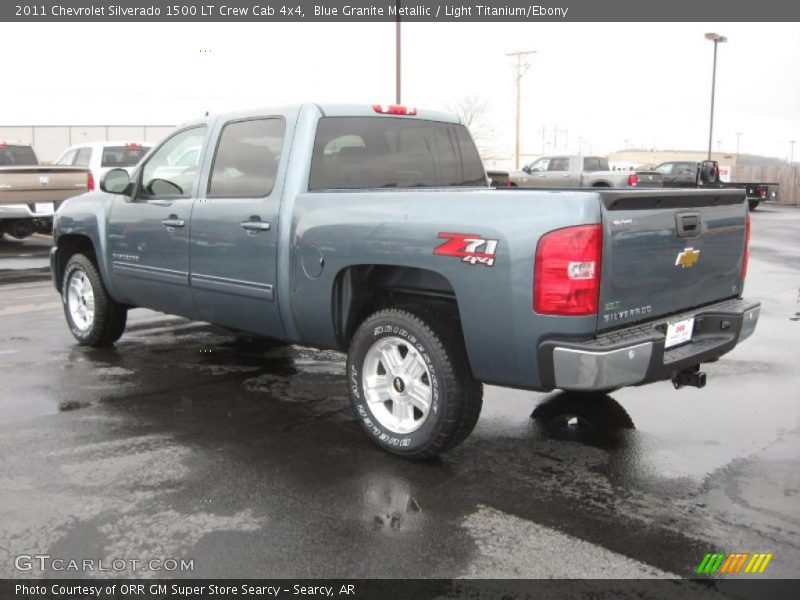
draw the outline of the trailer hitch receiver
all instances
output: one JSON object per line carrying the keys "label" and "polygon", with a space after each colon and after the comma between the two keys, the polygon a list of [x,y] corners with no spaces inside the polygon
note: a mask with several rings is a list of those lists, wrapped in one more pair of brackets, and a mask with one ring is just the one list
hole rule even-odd
{"label": "trailer hitch receiver", "polygon": [[699,370],[701,365],[694,365],[696,366],[675,372],[672,377],[672,382],[675,389],[679,389],[685,386],[689,386],[699,388],[703,388],[706,384],[706,373]]}

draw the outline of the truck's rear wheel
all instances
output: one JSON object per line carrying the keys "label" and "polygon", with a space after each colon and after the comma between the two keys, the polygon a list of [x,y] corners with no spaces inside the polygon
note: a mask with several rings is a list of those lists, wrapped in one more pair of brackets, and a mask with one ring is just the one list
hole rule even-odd
{"label": "truck's rear wheel", "polygon": [[748,200],[748,202],[749,210],[752,211],[756,210],[760,203],[760,201],[756,200]]}
{"label": "truck's rear wheel", "polygon": [[108,294],[95,265],[90,258],[82,254],[76,254],[70,258],[65,268],[62,286],[62,297],[66,319],[71,332],[80,344],[99,347],[112,344],[120,338],[125,328],[127,316],[127,309],[113,300]]}
{"label": "truck's rear wheel", "polygon": [[412,459],[423,459],[433,457],[457,445],[469,435],[476,425],[482,405],[482,385],[473,379],[457,322],[425,307],[418,306],[405,309],[386,309],[372,314],[360,326],[352,339],[347,360],[348,383],[350,400],[357,418],[373,441],[387,451]]}

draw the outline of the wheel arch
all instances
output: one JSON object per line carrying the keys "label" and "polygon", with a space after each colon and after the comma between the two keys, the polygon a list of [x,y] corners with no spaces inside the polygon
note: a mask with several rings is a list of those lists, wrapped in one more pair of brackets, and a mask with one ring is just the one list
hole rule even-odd
{"label": "wheel arch", "polygon": [[92,240],[88,235],[80,234],[63,234],[58,237],[56,246],[57,248],[57,260],[53,263],[54,273],[54,282],[59,292],[63,291],[61,288],[63,281],[63,277],[65,268],[70,258],[76,254],[86,254],[99,269],[96,249]]}
{"label": "wheel arch", "polygon": [[460,319],[456,294],[451,282],[443,275],[435,271],[416,267],[376,264],[359,264],[342,268],[335,276],[331,294],[331,300],[333,327],[340,349],[346,349],[358,325],[371,313],[390,306],[401,306],[420,302],[434,305],[450,314],[456,319]]}

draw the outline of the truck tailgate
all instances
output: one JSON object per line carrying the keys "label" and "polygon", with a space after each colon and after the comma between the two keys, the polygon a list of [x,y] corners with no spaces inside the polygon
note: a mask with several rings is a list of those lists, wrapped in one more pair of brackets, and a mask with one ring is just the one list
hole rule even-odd
{"label": "truck tailgate", "polygon": [[680,312],[709,303],[737,296],[741,293],[747,207],[743,191],[723,190],[654,190],[627,192],[601,192],[603,219],[603,254],[597,330],[602,331]]}
{"label": "truck tailgate", "polygon": [[87,169],[79,167],[23,166],[21,167],[6,167],[0,168],[0,204],[19,203],[46,202],[59,201],[83,193],[87,191]]}

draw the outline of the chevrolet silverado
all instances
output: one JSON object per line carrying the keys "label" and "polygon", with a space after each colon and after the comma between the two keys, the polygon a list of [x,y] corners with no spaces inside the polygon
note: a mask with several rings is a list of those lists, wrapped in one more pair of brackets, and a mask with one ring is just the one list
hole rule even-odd
{"label": "chevrolet silverado", "polygon": [[[414,459],[432,457],[459,444],[474,428],[481,410],[484,383],[534,390],[566,389],[581,393],[672,379],[675,386],[704,386],[700,364],[716,360],[754,332],[761,305],[741,298],[748,261],[749,220],[743,193],[723,190],[565,190],[492,189],[467,128],[455,116],[401,107],[308,104],[211,116],[185,124],[147,155],[132,176],[122,168],[106,172],[97,191],[68,200],[56,216],[51,264],[54,283],[62,298],[67,323],[78,343],[95,346],[113,344],[124,332],[128,309],[146,307],[285,342],[347,351],[346,383],[353,412],[370,438],[385,450]],[[198,146],[195,162],[174,170],[175,158]]]}

